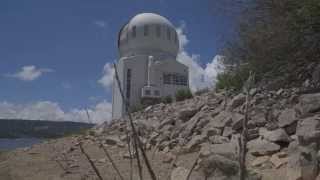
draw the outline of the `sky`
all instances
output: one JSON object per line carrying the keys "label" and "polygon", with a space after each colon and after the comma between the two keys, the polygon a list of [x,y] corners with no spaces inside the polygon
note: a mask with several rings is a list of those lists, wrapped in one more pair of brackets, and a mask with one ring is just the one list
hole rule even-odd
{"label": "sky", "polygon": [[[111,119],[111,104],[112,98],[111,85],[113,73],[111,64],[118,59],[117,36],[119,29],[135,15],[144,12],[151,12],[159,14],[169,19],[176,26],[179,36],[181,49],[177,58],[178,61],[187,65],[190,71],[190,86],[193,91],[213,85],[213,80],[217,72],[219,54],[228,41],[235,37],[237,24],[238,12],[224,11],[227,5],[221,1],[204,0],[198,1],[188,0],[55,0],[0,0],[0,118],[15,119],[13,118],[64,121],[78,121],[100,123]],[[201,76],[205,76],[205,81],[200,81]],[[91,117],[89,121],[87,117],[87,110]]]}

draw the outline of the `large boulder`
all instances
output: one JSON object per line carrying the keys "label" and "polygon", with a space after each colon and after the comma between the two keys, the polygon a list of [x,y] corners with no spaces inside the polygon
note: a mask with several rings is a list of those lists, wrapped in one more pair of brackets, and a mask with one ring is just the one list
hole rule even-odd
{"label": "large boulder", "polygon": [[318,162],[316,157],[317,155],[317,144],[313,143],[307,146],[297,148],[295,152],[290,153],[288,160],[287,171],[287,176],[288,180],[313,180],[317,177],[319,169],[318,168]]}
{"label": "large boulder", "polygon": [[195,107],[192,108],[190,107],[183,109],[178,112],[178,118],[185,122],[186,121],[187,121],[192,117],[198,112],[199,108]]}
{"label": "large boulder", "polygon": [[297,134],[298,139],[300,144],[308,144],[314,142],[319,143],[320,141],[320,118],[317,114],[316,116],[305,118],[298,122],[296,136]]}
{"label": "large boulder", "polygon": [[298,106],[301,113],[302,114],[312,113],[316,112],[320,110],[320,93],[315,93],[317,94],[309,94],[301,95],[299,99],[299,106]]}
{"label": "large boulder", "polygon": [[261,136],[265,139],[271,142],[280,143],[288,143],[290,142],[290,138],[286,132],[286,131],[281,128],[274,130],[270,131],[265,128],[260,128],[259,132],[260,136]]}
{"label": "large boulder", "polygon": [[270,155],[275,153],[279,151],[281,147],[278,145],[269,141],[260,138],[248,142],[247,146],[249,151],[252,155],[257,156]]}
{"label": "large boulder", "polygon": [[296,112],[294,109],[286,109],[280,113],[278,120],[278,126],[282,128],[288,126],[289,126],[297,121]]}
{"label": "large boulder", "polygon": [[237,174],[239,169],[238,162],[225,157],[226,156],[216,155],[218,154],[213,154],[209,156],[205,158],[204,158],[200,161],[199,165],[201,169],[204,173],[206,177],[212,176],[214,172],[218,169],[221,172],[226,176],[232,176]]}
{"label": "large boulder", "polygon": [[239,94],[233,98],[228,104],[228,109],[231,110],[235,108],[236,108],[244,103],[246,99],[246,96],[243,94]]}
{"label": "large boulder", "polygon": [[232,142],[228,142],[230,143],[220,144],[215,144],[203,143],[201,146],[200,153],[200,157],[207,157],[213,154],[216,154],[224,156],[231,159],[237,159],[238,155],[238,149],[237,144],[236,144]]}
{"label": "large boulder", "polygon": [[209,127],[221,128],[221,129],[225,127],[226,126],[230,125],[232,122],[232,114],[231,112],[223,111],[221,112],[210,121],[207,125]]}

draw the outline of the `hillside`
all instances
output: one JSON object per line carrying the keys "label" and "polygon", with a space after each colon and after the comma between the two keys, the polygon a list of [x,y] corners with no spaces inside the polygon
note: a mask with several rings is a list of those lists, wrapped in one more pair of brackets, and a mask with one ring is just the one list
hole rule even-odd
{"label": "hillside", "polygon": [[29,120],[7,119],[0,119],[0,138],[21,138],[25,137],[46,138],[54,138],[73,133],[88,129],[94,126],[93,124],[82,123],[76,122],[65,122],[34,120]]}
{"label": "hillside", "polygon": [[[226,97],[223,93],[208,92],[187,100],[170,104],[160,104],[148,107],[142,111],[133,114],[135,124],[141,141],[144,145],[152,167],[158,179],[184,180],[189,172],[191,180],[204,179],[238,179],[239,167],[238,163],[239,151],[239,138],[242,131],[242,122],[244,118],[245,95],[241,93]],[[251,96],[248,127],[248,150],[246,162],[250,179],[258,179],[267,180],[271,179],[306,180],[313,180],[319,175],[318,164],[320,113],[320,93],[308,92],[298,88],[280,89],[276,91],[270,91],[257,88],[251,90]],[[132,151],[132,132],[125,118],[114,121],[110,124],[104,124],[94,128],[87,135],[79,136],[73,136],[43,143],[28,149],[20,149],[7,153],[0,169],[0,177],[5,177],[17,180],[24,179],[60,179],[95,179],[96,175],[79,147],[80,143],[98,169],[104,179],[117,179],[118,175],[101,147],[100,142],[108,150],[124,179],[130,179],[130,154],[128,154],[128,141]],[[133,179],[138,179],[138,173],[136,160],[132,158],[133,168]],[[143,163],[143,177],[150,179],[147,169]],[[31,162],[33,166],[26,167]],[[21,167],[25,167],[22,172]]]}

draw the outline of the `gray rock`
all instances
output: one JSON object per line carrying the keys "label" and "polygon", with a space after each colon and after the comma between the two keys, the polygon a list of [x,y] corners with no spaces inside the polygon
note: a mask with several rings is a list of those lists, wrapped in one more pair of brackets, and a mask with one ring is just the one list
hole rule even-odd
{"label": "gray rock", "polygon": [[223,135],[222,136],[226,137],[230,137],[232,135],[233,131],[232,127],[228,126],[226,127],[225,127],[223,131]]}
{"label": "gray rock", "polygon": [[260,128],[259,132],[260,136],[261,136],[265,139],[271,142],[283,142],[288,143],[290,142],[290,138],[286,132],[286,131],[281,128],[271,131],[269,131],[265,128]]}
{"label": "gray rock", "polygon": [[308,144],[314,142],[315,142],[319,143],[320,133],[320,117],[318,116],[312,116],[314,117],[309,117],[301,120],[301,121],[298,122],[296,134],[298,137],[299,143],[302,144]]}
{"label": "gray rock", "polygon": [[232,122],[232,114],[229,112],[223,111],[221,112],[210,121],[207,126],[219,128],[222,128],[231,124]]}
{"label": "gray rock", "polygon": [[285,110],[281,112],[278,119],[278,123],[279,127],[285,127],[290,125],[296,122],[297,121],[296,112],[294,109],[285,109]]}
{"label": "gray rock", "polygon": [[274,153],[279,151],[280,150],[280,146],[276,144],[263,139],[261,139],[260,138],[248,142],[247,146],[249,151],[252,155],[257,156],[269,155],[274,154]]}
{"label": "gray rock", "polygon": [[238,155],[237,156],[238,152],[237,144],[230,142],[229,143],[221,144],[213,144],[203,143],[201,146],[200,153],[200,157],[207,157],[213,154],[216,154],[224,156],[231,159],[237,159]]}
{"label": "gray rock", "polygon": [[311,113],[316,112],[320,110],[320,93],[315,93],[317,94],[307,94],[300,96],[299,101],[299,105],[298,107],[302,115],[309,113]]}
{"label": "gray rock", "polygon": [[215,154],[214,154],[202,159],[202,160],[199,164],[200,168],[204,173],[207,177],[210,176],[212,176],[212,173],[215,172],[216,169],[218,169],[225,175],[230,176],[235,175],[237,174],[239,169],[238,162],[236,161],[231,160],[223,156]]}
{"label": "gray rock", "polygon": [[290,153],[288,160],[287,171],[287,176],[288,180],[312,180],[316,178],[319,170],[318,169],[318,162],[316,157],[317,155],[317,150],[316,145],[317,144],[313,143],[309,145],[304,147],[300,147],[294,152]]}
{"label": "gray rock", "polygon": [[167,125],[171,125],[171,124],[175,123],[175,119],[171,118],[169,118],[164,120],[160,123],[159,128],[160,129]]}
{"label": "gray rock", "polygon": [[[207,137],[203,135],[197,135],[193,137],[192,138],[187,144],[185,148],[186,151],[188,152],[192,152],[198,150],[200,147],[198,146],[199,145],[205,141],[206,139],[207,141]],[[198,147],[199,147],[198,149],[197,147]]]}
{"label": "gray rock", "polygon": [[221,135],[221,131],[222,132],[220,129],[212,127],[207,127],[209,128],[204,128],[203,130],[203,134],[207,137],[216,136],[217,135]]}
{"label": "gray rock", "polygon": [[178,118],[185,122],[186,121],[187,121],[192,117],[198,112],[198,108],[189,108],[191,107],[183,109],[180,111],[179,110],[178,117]]}
{"label": "gray rock", "polygon": [[104,143],[108,145],[116,145],[121,143],[120,138],[116,136],[109,136],[105,138]]}
{"label": "gray rock", "polygon": [[183,167],[178,167],[174,169],[172,170],[174,171],[172,171],[170,179],[173,180],[186,180],[187,176],[188,176],[189,170]]}
{"label": "gray rock", "polygon": [[209,141],[213,144],[222,144],[230,142],[228,141],[230,140],[226,137],[216,135],[214,136],[209,137]]}
{"label": "gray rock", "polygon": [[242,128],[243,121],[244,119],[244,115],[237,113],[233,113],[232,116],[232,127],[234,130],[238,130]]}
{"label": "gray rock", "polygon": [[246,98],[247,97],[243,94],[239,94],[233,98],[228,104],[228,109],[231,110],[241,105],[245,102]]}
{"label": "gray rock", "polygon": [[199,112],[194,116],[186,123],[182,126],[181,127],[181,134],[183,138],[187,138],[188,136],[192,135],[197,126],[198,122],[203,118],[206,117],[205,113],[204,113],[200,111],[201,112]]}

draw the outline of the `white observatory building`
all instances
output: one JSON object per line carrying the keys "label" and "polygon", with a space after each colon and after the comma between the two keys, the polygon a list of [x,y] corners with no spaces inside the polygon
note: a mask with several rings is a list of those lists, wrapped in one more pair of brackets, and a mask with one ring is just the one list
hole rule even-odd
{"label": "white observatory building", "polygon": [[[154,101],[159,102],[160,99],[164,97],[171,96],[174,100],[175,93],[180,89],[189,89],[188,72],[188,67],[178,62],[176,59],[179,49],[179,40],[175,28],[170,21],[159,15],[151,13],[143,13],[135,16],[126,24],[121,29],[118,36],[119,59],[117,63],[117,69],[122,90],[126,99],[131,107],[138,106],[147,102]],[[125,113],[125,105],[122,99],[117,82],[114,77],[113,85],[112,112],[112,118],[115,119],[121,118]]]}

